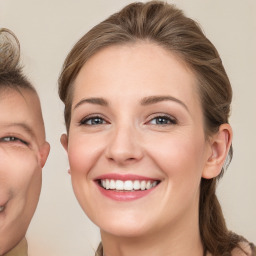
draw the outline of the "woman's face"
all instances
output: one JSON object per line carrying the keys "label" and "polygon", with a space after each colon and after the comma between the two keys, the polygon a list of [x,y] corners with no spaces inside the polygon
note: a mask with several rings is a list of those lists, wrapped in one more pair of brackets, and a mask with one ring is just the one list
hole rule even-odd
{"label": "woman's face", "polygon": [[113,46],[103,49],[93,56],[89,60],[82,68],[75,81],[69,135],[68,139],[62,135],[62,142],[68,153],[73,187],[76,196],[82,208],[92,221],[101,228],[102,232],[120,236],[139,236],[188,224],[193,220],[197,221],[200,180],[208,159],[211,154],[211,149],[205,137],[203,123],[203,116],[194,75],[182,61],[161,47],[150,43],[138,43],[133,45]]}

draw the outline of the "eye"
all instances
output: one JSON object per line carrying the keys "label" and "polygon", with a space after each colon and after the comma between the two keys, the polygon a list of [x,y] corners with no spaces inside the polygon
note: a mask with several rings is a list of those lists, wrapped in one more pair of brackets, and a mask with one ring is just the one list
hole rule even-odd
{"label": "eye", "polygon": [[164,115],[158,115],[160,116],[156,116],[149,121],[148,123],[154,125],[173,125],[177,124],[177,120],[174,118],[170,116]]}
{"label": "eye", "polygon": [[101,117],[99,116],[90,116],[92,117],[87,117],[83,119],[80,123],[80,125],[86,125],[90,126],[93,125],[100,125],[108,123]]}
{"label": "eye", "polygon": [[9,143],[14,142],[23,143],[23,144],[27,145],[29,144],[25,141],[14,136],[7,136],[5,137],[4,137],[0,139],[2,142],[7,142],[7,143],[11,142]]}

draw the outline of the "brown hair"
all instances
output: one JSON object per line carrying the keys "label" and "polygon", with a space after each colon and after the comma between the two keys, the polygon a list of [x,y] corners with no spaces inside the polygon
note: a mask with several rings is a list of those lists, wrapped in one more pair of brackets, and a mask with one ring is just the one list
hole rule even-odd
{"label": "brown hair", "polygon": [[[65,119],[67,130],[69,129],[71,114],[71,110],[73,91],[73,84],[81,68],[91,56],[103,48],[112,45],[119,44],[135,43],[139,41],[149,41],[157,44],[177,55],[186,62],[193,72],[194,72],[198,82],[199,93],[204,114],[205,132],[208,137],[218,131],[220,125],[228,122],[232,97],[232,91],[230,83],[217,50],[214,46],[206,37],[197,23],[193,20],[185,16],[182,11],[172,5],[158,1],[153,1],[146,3],[134,3],[127,6],[104,21],[94,27],[77,42],[67,57],[63,66],[63,69],[59,79],[59,95],[65,106]],[[239,247],[239,242],[244,239],[228,231],[225,222],[219,202],[215,194],[217,179],[222,176],[225,168],[222,168],[222,172],[218,178],[210,179],[202,179],[201,184],[199,214],[200,233],[203,245],[205,249],[214,255],[229,255],[233,248]],[[229,154],[228,162],[232,159],[232,145]]]}
{"label": "brown hair", "polygon": [[2,28],[0,31],[0,89],[14,89],[19,91],[19,88],[29,89],[30,91],[36,92],[34,88],[22,72],[22,68],[20,64],[20,45],[18,40],[14,33],[6,28]]}

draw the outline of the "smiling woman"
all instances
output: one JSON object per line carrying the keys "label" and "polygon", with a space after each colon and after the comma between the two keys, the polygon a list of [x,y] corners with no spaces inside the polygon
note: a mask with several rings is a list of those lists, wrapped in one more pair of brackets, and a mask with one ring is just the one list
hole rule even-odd
{"label": "smiling woman", "polygon": [[255,255],[254,247],[243,238],[229,231],[226,226],[219,203],[215,194],[217,180],[224,172],[225,160],[230,161],[232,157],[232,130],[228,122],[232,92],[231,86],[217,51],[194,21],[184,16],[182,12],[168,3],[154,2],[131,4],[96,26],[78,41],[67,57],[59,81],[59,96],[65,104],[65,117],[67,134],[62,135],[61,141],[68,154],[73,188],[81,207],[91,220],[100,228],[102,241],[95,255],[115,256],[119,255],[196,255]]}

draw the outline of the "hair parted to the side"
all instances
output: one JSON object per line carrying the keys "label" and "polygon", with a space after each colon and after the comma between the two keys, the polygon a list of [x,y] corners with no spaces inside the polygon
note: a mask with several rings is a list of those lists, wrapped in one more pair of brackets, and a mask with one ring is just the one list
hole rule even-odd
{"label": "hair parted to the side", "polygon": [[22,72],[22,68],[20,64],[20,45],[18,40],[14,33],[8,29],[4,28],[0,28],[0,90],[9,88],[14,89],[19,91],[20,88],[27,89],[36,92],[34,88],[29,81]]}
{"label": "hair parted to the side", "polygon": [[[65,106],[65,119],[67,130],[68,131],[70,123],[74,82],[80,70],[89,58],[101,49],[108,46],[119,44],[128,44],[135,43],[139,41],[148,41],[159,45],[180,57],[190,68],[194,73],[198,83],[198,90],[204,115],[205,130],[206,138],[218,131],[220,125],[228,122],[232,97],[232,89],[228,78],[219,55],[215,47],[206,37],[197,23],[193,20],[185,16],[182,11],[178,9],[173,5],[158,1],[153,1],[145,3],[134,3],[127,6],[119,12],[114,14],[94,27],[79,40],[68,55],[64,63],[62,72],[59,78],[59,95]],[[235,247],[239,247],[239,242],[243,241],[242,237],[228,231],[225,222],[220,205],[215,193],[216,189],[217,178],[208,180],[203,178],[201,182],[199,220],[201,237],[204,248],[215,256],[222,255],[230,255],[230,253]],[[229,162],[232,157],[232,146],[229,153]],[[223,168],[219,177],[223,176],[224,168]]]}

